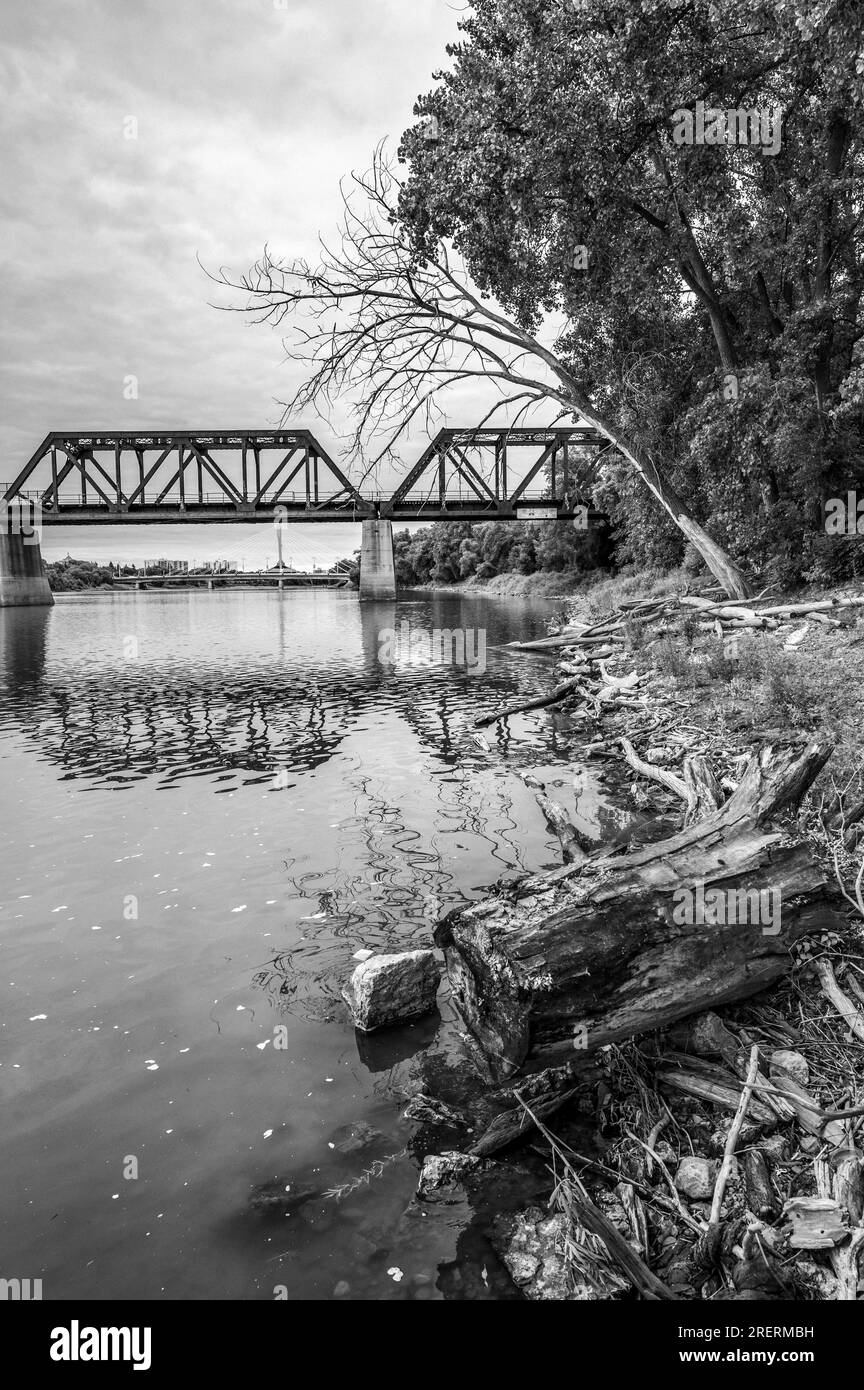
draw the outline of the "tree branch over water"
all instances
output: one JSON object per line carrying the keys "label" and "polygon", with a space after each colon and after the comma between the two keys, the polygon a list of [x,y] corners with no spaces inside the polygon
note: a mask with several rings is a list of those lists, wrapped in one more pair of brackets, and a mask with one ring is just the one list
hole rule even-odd
{"label": "tree branch over water", "polygon": [[344,219],[338,250],[323,243],[319,264],[274,258],[269,250],[238,280],[223,271],[213,279],[244,296],[242,304],[226,306],[276,327],[291,326],[288,355],[305,366],[309,374],[285,406],[286,416],[296,417],[311,408],[326,418],[333,403],[353,399],[350,454],[364,462],[366,477],[383,458],[391,457],[398,441],[414,425],[432,433],[444,418],[444,397],[462,382],[479,381],[491,384],[500,395],[483,422],[506,410],[511,421],[517,404],[519,418],[537,407],[557,406],[560,418],[584,419],[605,435],[670,515],[730,596],[747,596],[745,577],[687,510],[648,446],[630,437],[614,418],[597,408],[590,393],[554,349],[512,319],[473,286],[460,261],[444,239],[419,251],[398,216],[398,183],[379,146],[368,174],[354,177],[348,191],[343,188]]}

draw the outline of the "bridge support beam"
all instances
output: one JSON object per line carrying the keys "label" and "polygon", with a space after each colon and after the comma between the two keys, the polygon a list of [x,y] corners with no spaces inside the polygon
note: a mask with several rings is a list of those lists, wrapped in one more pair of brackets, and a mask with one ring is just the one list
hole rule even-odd
{"label": "bridge support beam", "polygon": [[47,578],[43,571],[40,543],[36,531],[23,531],[8,515],[0,521],[0,607],[31,606],[49,606],[55,603]]}
{"label": "bridge support beam", "polygon": [[367,519],[362,521],[362,533],[360,566],[359,595],[361,599],[378,600],[393,600],[396,596],[395,571],[392,532],[392,523],[388,520]]}

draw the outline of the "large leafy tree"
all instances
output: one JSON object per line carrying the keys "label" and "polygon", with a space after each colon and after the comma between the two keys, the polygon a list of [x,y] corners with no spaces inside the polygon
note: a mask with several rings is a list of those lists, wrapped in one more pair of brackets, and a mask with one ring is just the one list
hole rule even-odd
{"label": "large leafy tree", "polygon": [[501,409],[517,409],[517,419],[529,408],[557,406],[558,418],[583,418],[600,429],[645,483],[730,594],[747,594],[745,576],[688,510],[664,473],[657,452],[639,435],[629,435],[618,419],[599,405],[560,351],[507,313],[476,288],[444,238],[417,247],[396,206],[397,183],[379,153],[369,176],[354,179],[359,200],[346,197],[346,217],[338,250],[325,248],[319,264],[277,260],[268,251],[239,282],[220,272],[220,281],[246,294],[243,309],[274,325],[290,325],[296,335],[291,354],[306,363],[309,375],[285,406],[288,416],[313,408],[327,412],[335,401],[353,398],[356,421],[351,448],[366,458],[372,445],[370,469],[418,419],[428,430],[441,413],[439,399],[454,386],[473,378],[498,388],[500,396],[479,426]]}
{"label": "large leafy tree", "polygon": [[[410,166],[398,209],[420,255],[444,239],[452,241],[480,291],[495,296],[521,329],[535,334],[551,312],[562,316],[554,353],[571,383],[625,446],[621,451],[686,535],[689,527],[670,492],[683,493],[716,535],[742,553],[770,553],[780,531],[792,546],[819,514],[821,494],[860,455],[864,375],[862,360],[862,18],[856,4],[775,0],[578,0],[475,0],[449,70],[416,106],[420,121],[404,135],[400,153]],[[744,108],[763,112],[771,145],[676,143],[677,113],[699,103],[721,110]],[[638,495],[619,472],[631,533],[639,534]],[[730,589],[736,577],[713,564]]]}
{"label": "large leafy tree", "polygon": [[[729,594],[747,594],[739,558],[772,540],[778,513],[792,537],[825,480],[843,469],[860,441],[864,370],[861,360],[861,25],[853,0],[722,0],[475,0],[448,70],[415,108],[420,120],[402,138],[407,178],[399,185],[381,157],[347,200],[342,242],[316,265],[264,256],[238,284],[260,317],[296,328],[295,353],[308,362],[308,377],[288,405],[290,412],[355,394],[357,451],[380,439],[385,453],[414,420],[426,423],[443,393],[472,376],[497,386],[508,415],[539,407],[593,423],[611,441],[613,489],[632,535],[648,500],[692,543]],[[702,101],[715,108],[766,109],[782,119],[780,148],[675,143],[676,112]]]}

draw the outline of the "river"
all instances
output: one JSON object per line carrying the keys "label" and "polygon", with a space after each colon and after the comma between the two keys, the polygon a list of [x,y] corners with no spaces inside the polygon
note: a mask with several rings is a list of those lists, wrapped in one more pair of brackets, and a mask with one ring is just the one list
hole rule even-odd
{"label": "river", "polygon": [[[2,1277],[42,1278],[44,1299],[412,1299],[513,1296],[479,1235],[466,1242],[464,1211],[425,1221],[411,1203],[418,1167],[404,1110],[421,1066],[428,1072],[459,1048],[459,1030],[441,990],[441,1017],[368,1037],[356,1034],[339,993],[359,948],[391,952],[428,944],[437,914],[481,895],[500,877],[560,863],[560,852],[516,767],[533,767],[573,787],[567,719],[542,709],[488,730],[490,753],[471,740],[471,721],[492,706],[550,688],[552,663],[507,652],[502,643],[542,635],[564,614],[565,602],[416,594],[390,604],[361,604],[351,591],[60,594],[53,610],[0,610],[2,824],[0,1097],[2,1101]],[[589,773],[582,772],[573,812],[586,835],[616,823]],[[469,630],[469,659],[441,662],[427,636],[439,629]]]}

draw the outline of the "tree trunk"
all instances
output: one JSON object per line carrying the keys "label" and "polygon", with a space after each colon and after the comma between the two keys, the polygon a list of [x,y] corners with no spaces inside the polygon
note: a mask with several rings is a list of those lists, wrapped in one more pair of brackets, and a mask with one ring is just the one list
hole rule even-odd
{"label": "tree trunk", "polygon": [[596,412],[575,388],[576,384],[559,365],[558,374],[567,384],[579,412],[585,419],[607,437],[629,462],[673,520],[689,543],[697,550],[709,570],[730,598],[746,598],[751,594],[746,578],[726,553],[688,512],[674,488],[666,480],[648,453],[628,438],[610,422]]}
{"label": "tree trunk", "polygon": [[575,1060],[608,1044],[667,1025],[679,1018],[752,994],[776,980],[790,967],[789,945],[808,932],[839,929],[840,921],[821,901],[826,881],[809,844],[782,845],[766,824],[781,807],[797,803],[832,751],[816,744],[801,749],[767,748],[751,759],[737,792],[717,812],[668,839],[625,856],[607,857],[524,880],[504,892],[445,918],[436,930],[436,943],[444,949],[455,1004],[486,1055],[492,1075],[501,1081],[521,1067],[527,1071]]}
{"label": "tree trunk", "polygon": [[[750,595],[744,574],[689,513],[675,490],[665,479],[648,451],[629,439],[617,425],[599,414],[581,388],[578,380],[558,357],[529,333],[488,308],[482,301],[468,295],[476,311],[494,324],[505,341],[516,342],[545,363],[561,384],[561,389],[547,388],[548,396],[571,408],[606,437],[630,463],[688,540],[694,546],[729,597],[744,598]],[[526,379],[512,372],[506,379],[517,385],[526,385]]]}

